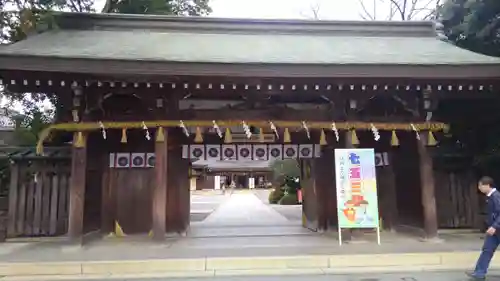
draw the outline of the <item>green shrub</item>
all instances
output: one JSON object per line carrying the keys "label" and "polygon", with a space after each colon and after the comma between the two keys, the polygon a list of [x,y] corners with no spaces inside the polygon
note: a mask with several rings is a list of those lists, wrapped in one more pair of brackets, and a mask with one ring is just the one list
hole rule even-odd
{"label": "green shrub", "polygon": [[297,188],[296,186],[292,186],[287,184],[288,185],[284,185],[283,190],[284,188],[285,193],[292,194],[297,194]]}
{"label": "green shrub", "polygon": [[285,192],[283,188],[281,188],[277,187],[279,188],[274,188],[269,194],[269,195],[268,199],[270,204],[277,204],[280,200],[285,194]]}
{"label": "green shrub", "polygon": [[279,200],[279,204],[282,205],[297,205],[298,203],[298,198],[296,193],[287,193]]}

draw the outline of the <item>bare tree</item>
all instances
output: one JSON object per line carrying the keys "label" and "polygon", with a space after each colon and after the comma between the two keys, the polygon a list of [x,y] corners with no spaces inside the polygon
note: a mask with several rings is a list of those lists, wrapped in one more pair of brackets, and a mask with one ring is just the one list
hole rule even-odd
{"label": "bare tree", "polygon": [[321,19],[320,16],[321,5],[317,2],[313,3],[311,3],[309,7],[309,11],[305,13],[301,11],[301,15],[306,18],[308,19],[315,20],[319,20]]}
{"label": "bare tree", "polygon": [[427,20],[435,17],[437,8],[441,5],[441,0],[358,0],[361,7],[360,16],[366,20],[377,20],[381,19],[386,20],[399,20],[403,21],[418,20]]}

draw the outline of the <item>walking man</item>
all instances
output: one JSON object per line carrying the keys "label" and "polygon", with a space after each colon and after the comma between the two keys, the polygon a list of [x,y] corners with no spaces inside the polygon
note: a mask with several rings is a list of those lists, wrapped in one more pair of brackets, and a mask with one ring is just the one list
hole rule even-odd
{"label": "walking man", "polygon": [[500,243],[500,191],[495,190],[493,178],[489,177],[482,177],[478,184],[478,189],[487,196],[487,223],[488,229],[487,229],[483,247],[475,268],[474,272],[467,272],[466,274],[474,280],[484,280],[486,276],[490,263],[496,250]]}

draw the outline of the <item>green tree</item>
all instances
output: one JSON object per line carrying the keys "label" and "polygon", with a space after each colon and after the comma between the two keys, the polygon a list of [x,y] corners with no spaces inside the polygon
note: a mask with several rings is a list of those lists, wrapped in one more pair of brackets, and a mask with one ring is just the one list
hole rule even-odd
{"label": "green tree", "polygon": [[300,169],[298,163],[296,159],[287,159],[283,160],[274,160],[271,164],[271,168],[273,172],[274,178],[287,177],[296,178],[300,177]]}
{"label": "green tree", "polygon": [[[497,109],[500,104],[500,100],[486,100],[478,99],[474,100],[448,102],[441,104],[438,113],[451,124],[451,131],[449,135],[450,144],[454,144],[456,150],[470,156],[473,160],[470,164],[478,170],[478,174],[488,174],[494,176],[499,173],[500,163],[500,129],[497,125],[500,120],[500,114]],[[449,42],[468,50],[492,56],[500,56],[500,0],[446,0],[438,11],[439,19],[443,25],[443,30]]]}
{"label": "green tree", "polygon": [[22,146],[35,146],[38,141],[40,132],[48,126],[51,122],[51,113],[41,110],[32,110],[29,114],[25,114],[19,115],[14,117],[16,125],[14,136],[16,144]]}
{"label": "green tree", "polygon": [[94,0],[2,0],[0,3],[0,25],[1,43],[7,44],[25,39],[29,34],[46,30],[52,23],[51,11],[93,12]]}
{"label": "green tree", "polygon": [[[11,44],[25,39],[31,34],[39,33],[54,27],[53,12],[56,11],[89,12],[93,11],[94,0],[1,0],[0,5],[0,44]],[[39,104],[49,102],[56,107],[57,99],[55,95],[43,93],[18,93],[10,91],[8,88],[0,88],[1,95],[8,101],[11,107],[16,101],[22,105],[25,119],[22,123],[24,128],[17,132],[23,143],[31,143],[30,134],[24,130],[31,127],[28,120],[50,120],[52,112],[39,109]]]}
{"label": "green tree", "polygon": [[[95,0],[0,0],[0,44],[8,44],[23,40],[30,34],[41,32],[55,27],[53,16],[53,11],[90,12],[94,11]],[[208,4],[209,0],[107,0],[103,12],[116,13],[177,15],[186,16],[200,16],[209,14],[211,10]],[[38,105],[44,102],[50,102],[57,109],[57,96],[44,93],[17,93],[11,92],[7,89],[0,89],[0,94],[10,102],[20,102],[23,106],[27,118],[36,119],[36,114],[46,114],[50,112],[40,110]],[[43,120],[51,117],[49,116],[43,116]]]}
{"label": "green tree", "polygon": [[211,11],[209,4],[209,0],[107,0],[102,12],[107,13],[143,14],[173,15],[190,16],[199,16],[208,15]]}
{"label": "green tree", "polygon": [[301,174],[299,165],[296,159],[286,159],[284,160],[276,160],[271,163],[271,170],[272,168],[275,184],[276,185],[286,188],[286,192],[291,193],[295,193],[298,188],[300,188],[300,174]]}
{"label": "green tree", "polygon": [[449,0],[444,3],[439,12],[441,21],[443,24],[445,33],[449,40],[458,46],[473,51],[493,56],[500,56],[500,1],[496,0]]}

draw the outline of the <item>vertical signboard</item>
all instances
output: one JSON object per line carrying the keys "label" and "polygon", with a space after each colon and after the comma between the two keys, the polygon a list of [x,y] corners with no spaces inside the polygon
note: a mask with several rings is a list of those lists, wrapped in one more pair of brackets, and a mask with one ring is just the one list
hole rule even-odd
{"label": "vertical signboard", "polygon": [[342,244],[341,228],[376,228],[378,242],[380,245],[380,234],[376,177],[375,162],[375,153],[373,149],[335,149],[335,161],[336,177],[339,235],[339,244]]}

